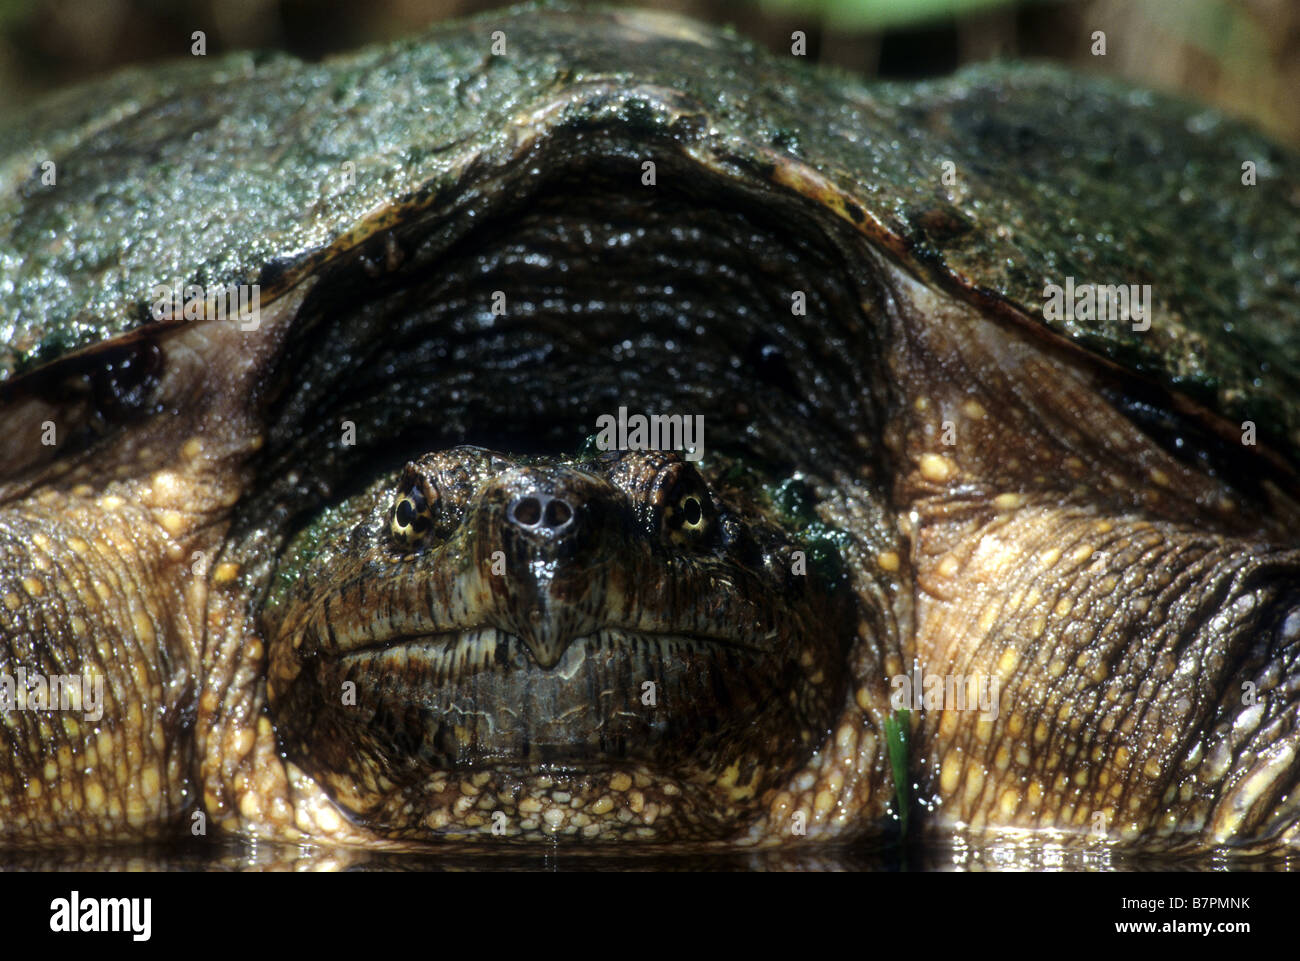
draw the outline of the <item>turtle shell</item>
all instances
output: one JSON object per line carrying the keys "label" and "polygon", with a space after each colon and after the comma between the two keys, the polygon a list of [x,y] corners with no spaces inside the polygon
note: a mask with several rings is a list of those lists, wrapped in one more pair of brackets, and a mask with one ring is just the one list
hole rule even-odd
{"label": "turtle shell", "polygon": [[[613,124],[637,140],[671,141],[688,160],[717,175],[803,195],[821,216],[846,222],[921,278],[1169,389],[1225,427],[1246,418],[1292,463],[1300,449],[1300,229],[1300,167],[1295,157],[1240,124],[1193,104],[1044,66],[983,66],[919,86],[871,85],[791,56],[774,56],[728,32],[657,14],[521,8],[441,27],[419,37],[311,65],[283,55],[240,54],[124,73],[56,96],[3,126],[0,166],[0,384],[158,322],[151,310],[153,285],[259,283],[264,305],[313,272],[398,223],[453,202],[466,175],[516,164],[558,130]],[[1055,318],[1044,311],[1047,283],[1150,284],[1150,329],[1104,320]],[[57,184],[43,182],[52,160]]]}

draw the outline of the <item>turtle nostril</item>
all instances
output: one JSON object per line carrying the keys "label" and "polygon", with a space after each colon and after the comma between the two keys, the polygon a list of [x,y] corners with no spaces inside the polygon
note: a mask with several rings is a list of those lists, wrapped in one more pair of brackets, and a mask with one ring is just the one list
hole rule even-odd
{"label": "turtle nostril", "polygon": [[510,519],[519,526],[532,527],[540,520],[542,513],[541,505],[536,497],[527,496],[517,499],[511,506],[509,512]]}
{"label": "turtle nostril", "polygon": [[528,494],[518,498],[511,503],[507,511],[507,520],[516,526],[539,533],[558,534],[567,532],[572,526],[575,519],[575,511],[573,505],[564,499],[552,497],[545,494]]}
{"label": "turtle nostril", "polygon": [[556,530],[565,526],[572,519],[573,511],[565,501],[557,499],[552,499],[547,503],[543,517],[544,526]]}

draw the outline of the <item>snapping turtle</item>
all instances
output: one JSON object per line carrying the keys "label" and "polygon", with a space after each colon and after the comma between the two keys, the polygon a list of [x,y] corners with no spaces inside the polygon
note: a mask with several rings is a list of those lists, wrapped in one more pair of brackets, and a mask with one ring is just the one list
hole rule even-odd
{"label": "snapping turtle", "polygon": [[172,836],[212,823],[247,837],[405,847],[450,838],[760,845],[890,836],[905,809],[923,834],[1048,832],[1086,844],[1169,850],[1284,847],[1296,841],[1300,604],[1297,365],[1300,193],[1295,158],[1214,112],[1046,67],[987,66],[914,87],[867,86],[688,21],[640,12],[575,12],[559,8],[498,13],[317,65],[248,54],[133,72],[57,96],[9,124],[4,137],[0,294],[0,625],[5,704],[0,770],[0,840],[9,845]]}

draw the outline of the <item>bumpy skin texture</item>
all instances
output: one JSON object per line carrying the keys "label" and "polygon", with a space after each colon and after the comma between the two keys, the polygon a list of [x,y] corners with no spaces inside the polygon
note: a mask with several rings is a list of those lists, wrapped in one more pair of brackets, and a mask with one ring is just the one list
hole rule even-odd
{"label": "bumpy skin texture", "polygon": [[[483,844],[549,836],[697,846],[779,845],[888,835],[897,814],[883,737],[893,679],[909,673],[998,679],[996,712],[929,703],[911,715],[910,791],[921,831],[1001,837],[1035,829],[1105,849],[1289,848],[1297,838],[1300,601],[1294,374],[1297,314],[1294,159],[1234,125],[1192,107],[1043,69],[991,68],[915,89],[874,88],[763,55],[735,38],[657,14],[521,11],[494,15],[318,66],[243,57],[125,76],[59,100],[12,126],[3,191],[4,323],[0,500],[0,664],[50,672],[102,671],[110,694],[100,723],[23,711],[3,716],[0,835],[9,844],[170,836],[202,821],[245,836],[399,847],[468,836]],[[653,524],[657,476],[684,468],[643,454],[599,469],[571,457],[599,416],[619,409],[704,416],[710,455],[694,484],[733,529],[707,556]],[[1156,309],[1145,335],[1113,322],[1042,323],[1041,284],[1070,276],[1096,283],[1153,283]],[[143,324],[153,284],[261,281],[261,323]],[[523,486],[604,515],[601,534],[561,558],[553,539],[502,521]],[[649,646],[620,636],[593,650],[572,630],[682,634],[684,622],[717,627],[655,665],[671,697],[654,727],[630,700]],[[397,503],[416,483],[446,486],[454,515],[428,515],[436,547],[393,547]],[[770,621],[781,656],[721,672],[719,651]],[[816,541],[834,543],[846,581],[763,559]],[[494,635],[450,666],[434,639],[481,619]],[[563,679],[591,680],[600,662],[620,710],[604,715]],[[1243,446],[1233,418],[1254,412],[1267,445]],[[456,697],[488,718],[441,730]],[[53,189],[30,172],[48,154],[61,172]],[[389,647],[348,661],[347,646],[369,636]],[[522,707],[537,689],[571,717]],[[1259,187],[1240,187],[1241,160],[1259,164]],[[522,454],[467,454],[464,442]]]}

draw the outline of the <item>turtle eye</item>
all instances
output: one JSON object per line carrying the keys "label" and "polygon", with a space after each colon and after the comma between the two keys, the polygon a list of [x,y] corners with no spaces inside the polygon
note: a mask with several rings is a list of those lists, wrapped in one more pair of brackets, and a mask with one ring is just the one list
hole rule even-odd
{"label": "turtle eye", "polygon": [[662,519],[663,530],[670,540],[677,543],[699,542],[710,533],[713,509],[712,502],[703,481],[693,472],[682,472],[679,482],[671,486],[669,495],[665,498]]}
{"label": "turtle eye", "polygon": [[391,510],[390,531],[395,541],[405,547],[414,547],[424,539],[432,527],[432,508],[437,500],[437,491],[418,478],[404,485]]}
{"label": "turtle eye", "polygon": [[703,531],[705,524],[705,520],[701,503],[697,495],[691,494],[683,497],[679,505],[682,515],[682,529],[692,531]]}

